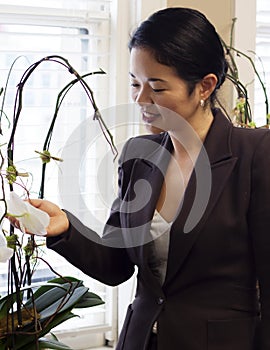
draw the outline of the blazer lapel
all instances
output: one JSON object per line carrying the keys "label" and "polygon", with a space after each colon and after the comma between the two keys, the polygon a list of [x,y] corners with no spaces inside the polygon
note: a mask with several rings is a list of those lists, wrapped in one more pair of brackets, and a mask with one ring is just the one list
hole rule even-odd
{"label": "blazer lapel", "polygon": [[[178,216],[172,226],[170,240],[170,246],[169,250],[167,272],[165,284],[169,283],[179,270],[186,259],[202,228],[205,224],[211,212],[215,206],[222,191],[238,159],[232,156],[230,142],[232,129],[232,125],[221,112],[214,111],[215,115],[214,121],[210,129],[204,144],[205,149],[209,158],[208,166],[211,171],[205,171],[206,176],[211,176],[210,186],[209,196],[203,187],[201,194],[207,196],[207,204],[204,211],[198,214],[200,205],[200,201],[205,202],[196,194],[201,190],[198,186],[198,182],[196,178],[196,171],[193,172],[186,190],[181,210]],[[201,160],[202,153],[198,158],[198,162],[202,162],[201,166],[206,167],[205,156]],[[203,180],[200,186],[205,182]]]}

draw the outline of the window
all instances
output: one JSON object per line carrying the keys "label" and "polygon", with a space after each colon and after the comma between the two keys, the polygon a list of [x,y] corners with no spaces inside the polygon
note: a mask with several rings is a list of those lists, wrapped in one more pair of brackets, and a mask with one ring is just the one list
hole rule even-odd
{"label": "window", "polygon": [[[49,55],[60,55],[66,58],[80,74],[101,69],[108,71],[110,66],[111,48],[110,42],[112,1],[108,0],[97,1],[87,0],[61,0],[45,1],[25,0],[23,4],[20,0],[6,1],[0,0],[0,86],[4,86],[11,64],[15,62],[10,76],[4,108],[6,115],[12,120],[16,87],[24,71],[33,63]],[[36,197],[39,190],[41,167],[39,157],[35,150],[42,151],[47,131],[53,115],[57,95],[64,86],[75,77],[59,64],[44,61],[35,71],[25,85],[23,101],[23,108],[15,138],[16,142],[14,158],[18,170],[25,170],[31,173],[32,177],[27,180],[32,196]],[[109,331],[114,333],[112,300],[114,296],[114,290],[84,275],[59,256],[51,251],[46,250],[46,260],[51,262],[54,269],[63,275],[71,275],[75,277],[82,278],[91,290],[99,294],[105,301],[105,305],[87,309],[78,312],[81,317],[69,321],[58,327],[58,332],[62,332],[66,336],[72,330],[81,328],[80,345],[76,337],[76,346],[82,348],[84,344],[96,346],[104,343],[104,334]],[[55,127],[51,143],[51,154],[60,158],[64,146],[67,146],[68,138],[74,129],[93,114],[82,88],[78,84],[69,92],[62,105]],[[45,197],[57,203],[62,203],[58,191],[58,180],[61,176],[60,164],[55,161],[48,164],[45,188]],[[86,79],[94,92],[98,106],[102,109],[109,105],[109,77],[105,75],[97,75]],[[55,276],[47,265],[40,263],[34,279],[35,284]],[[97,190],[92,188],[89,195],[92,206],[99,209],[104,218],[107,213],[107,208],[101,208],[98,203]],[[1,263],[0,268],[1,293],[5,292],[7,267]],[[91,160],[95,165],[99,156],[97,147],[91,149]],[[84,167],[81,171],[85,176],[81,179],[82,188],[89,179]],[[9,135],[8,122],[3,118],[4,137]],[[81,209],[79,201],[73,201],[72,205],[78,213]],[[93,170],[90,175],[92,183],[95,176]],[[70,176],[66,172],[63,176]],[[75,198],[77,193],[72,193]]]}
{"label": "window", "polygon": [[[257,58],[256,63],[256,67],[263,81],[266,85],[267,92],[270,98],[269,92],[270,70],[270,21],[269,23],[270,15],[270,5],[269,1],[265,0],[257,0],[256,33],[256,54]],[[257,115],[261,117],[259,125],[264,125],[266,121],[266,110],[265,97],[262,89],[260,85],[258,80],[256,78],[255,85],[255,101],[254,114],[258,119]]]}

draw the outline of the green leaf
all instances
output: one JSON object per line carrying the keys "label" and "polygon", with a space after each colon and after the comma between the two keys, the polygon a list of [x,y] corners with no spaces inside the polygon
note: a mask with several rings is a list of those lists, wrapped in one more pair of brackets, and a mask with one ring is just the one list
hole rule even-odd
{"label": "green leaf", "polygon": [[96,306],[104,304],[104,301],[97,299],[89,298],[78,302],[78,303],[73,307],[77,309],[81,308],[84,308]]}
{"label": "green leaf", "polygon": [[29,298],[25,304],[26,307],[33,307],[34,304],[36,308],[39,313],[59,299],[63,299],[68,293],[72,293],[72,292],[76,287],[77,286],[69,283],[65,283],[67,284],[53,286],[47,291],[44,289],[38,293],[34,294],[31,298]]}
{"label": "green leaf", "polygon": [[99,305],[104,304],[104,301],[96,294],[88,291],[75,305],[74,308],[82,308],[91,307]]}
{"label": "green leaf", "polygon": [[0,350],[6,350],[7,348],[5,344],[0,344]]}
{"label": "green leaf", "polygon": [[0,300],[0,319],[4,317],[6,317],[8,311],[14,303],[16,299],[15,292],[14,294],[8,295]]}
{"label": "green leaf", "polygon": [[68,283],[70,282],[74,282],[74,286],[76,284],[79,286],[83,285],[83,282],[75,278],[71,277],[65,277],[61,278],[57,278],[50,280],[45,284],[44,284],[35,291],[34,296],[36,298],[54,287],[58,286],[60,289],[62,285],[70,284]]}
{"label": "green leaf", "polygon": [[70,276],[63,276],[65,277],[60,277],[49,280],[48,283],[52,283],[63,284],[69,282],[76,282],[81,285],[82,284],[84,283],[82,281]]}
{"label": "green leaf", "polygon": [[62,297],[60,300],[58,300],[40,312],[40,314],[41,320],[45,319],[51,316],[60,311],[62,312],[66,310],[74,307],[74,306],[84,294],[88,291],[87,287],[82,286],[77,288],[72,292],[72,294],[66,296],[64,301]]}
{"label": "green leaf", "polygon": [[94,293],[89,291],[89,292],[86,293],[86,297],[87,296],[91,298],[94,298],[102,300],[100,296]]}
{"label": "green leaf", "polygon": [[6,344],[6,340],[5,339],[1,339],[0,342],[0,350],[6,350],[7,348]]}
{"label": "green leaf", "polygon": [[[63,343],[58,341],[59,340],[50,340],[43,338],[42,338],[38,340],[39,349],[51,349],[66,350],[70,350],[71,348]],[[36,350],[36,346],[34,345],[33,347],[29,347],[28,350]]]}
{"label": "green leaf", "polygon": [[[0,319],[7,316],[7,314],[10,309],[15,302],[16,300],[16,293],[11,293],[13,294],[9,294],[4,297],[0,299]],[[22,292],[20,295],[20,296],[22,300]]]}
{"label": "green leaf", "polygon": [[65,311],[65,312],[57,314],[50,323],[49,322],[40,334],[40,336],[43,336],[47,334],[54,328],[60,324],[72,318],[77,317],[79,316],[74,314],[69,310]]}

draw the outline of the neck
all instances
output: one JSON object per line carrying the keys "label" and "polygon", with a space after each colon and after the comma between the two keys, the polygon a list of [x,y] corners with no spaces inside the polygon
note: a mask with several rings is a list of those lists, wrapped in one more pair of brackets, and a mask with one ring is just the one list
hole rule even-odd
{"label": "neck", "polygon": [[170,135],[173,143],[175,156],[179,155],[180,157],[184,154],[198,154],[201,148],[210,128],[214,118],[212,113],[210,109],[205,111],[196,121],[191,121],[187,122],[182,125],[181,129],[170,132]]}

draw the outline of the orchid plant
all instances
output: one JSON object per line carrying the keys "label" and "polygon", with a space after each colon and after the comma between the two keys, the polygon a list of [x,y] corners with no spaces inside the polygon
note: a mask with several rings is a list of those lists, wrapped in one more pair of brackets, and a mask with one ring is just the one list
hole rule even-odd
{"label": "orchid plant", "polygon": [[[249,63],[253,71],[255,76],[258,80],[264,96],[265,108],[265,125],[261,126],[269,129],[270,119],[269,106],[269,102],[267,92],[266,84],[264,80],[260,75],[258,71],[255,63],[253,57],[239,50],[233,46],[233,41],[235,24],[237,19],[233,17],[232,22],[230,37],[230,41],[227,45],[224,40],[220,38],[224,48],[228,64],[228,68],[227,79],[232,82],[236,90],[237,95],[234,107],[232,113],[232,117],[225,112],[232,121],[236,126],[251,128],[255,128],[256,126],[252,116],[247,87],[241,80],[239,76],[239,72],[237,64],[235,59],[235,55],[242,58],[246,59]],[[251,53],[255,55],[252,51]]]}
{"label": "orchid plant", "polygon": [[[0,200],[0,263],[8,262],[8,276],[7,295],[0,297],[0,350],[14,349],[21,350],[31,350],[44,348],[51,349],[70,349],[67,345],[63,344],[54,336],[49,340],[43,337],[57,325],[74,316],[72,312],[74,308],[88,307],[101,304],[103,300],[97,295],[91,292],[84,286],[83,282],[72,277],[61,276],[50,266],[48,262],[44,261],[57,277],[38,287],[32,285],[32,279],[38,259],[44,260],[39,254],[39,246],[36,242],[35,236],[45,236],[50,217],[45,213],[31,205],[31,200],[27,186],[17,180],[28,176],[27,172],[19,173],[13,158],[15,143],[14,139],[23,105],[23,91],[26,82],[40,64],[50,61],[59,64],[75,77],[58,94],[52,119],[45,137],[43,151],[37,151],[40,157],[42,172],[39,194],[39,198],[44,198],[44,187],[46,176],[46,168],[51,159],[59,161],[64,160],[51,156],[50,151],[50,142],[60,107],[68,92],[75,84],[79,83],[83,89],[94,110],[94,119],[98,122],[106,140],[109,144],[115,157],[117,153],[112,136],[101,116],[93,96],[93,92],[84,79],[88,76],[94,74],[105,74],[102,70],[86,74],[82,76],[75,70],[65,58],[58,56],[47,56],[29,66],[21,78],[17,86],[13,118],[9,140],[7,144],[2,144],[0,148],[0,177],[2,193]],[[2,107],[0,111],[0,132],[2,135],[1,120],[3,116],[8,118],[4,111],[4,102],[8,80],[6,86],[0,90],[2,97]],[[24,193],[23,198],[16,193],[16,185],[23,187]],[[35,235],[28,235],[24,232],[31,232]],[[4,225],[8,221],[8,230]],[[16,227],[11,224],[14,220]]]}

